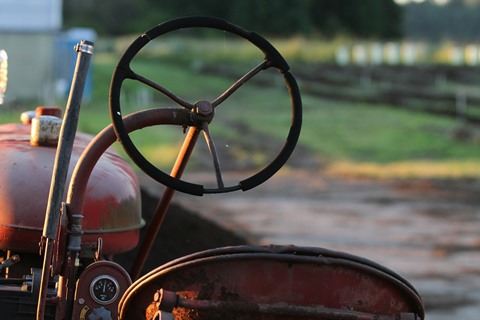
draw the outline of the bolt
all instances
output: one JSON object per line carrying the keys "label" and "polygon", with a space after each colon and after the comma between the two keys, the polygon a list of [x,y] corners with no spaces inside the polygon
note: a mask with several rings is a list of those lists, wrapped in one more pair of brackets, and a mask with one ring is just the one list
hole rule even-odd
{"label": "bolt", "polygon": [[178,296],[175,292],[168,291],[163,289],[159,289],[161,290],[156,291],[153,298],[157,306],[160,310],[170,312],[177,306],[179,297]]}
{"label": "bolt", "polygon": [[195,105],[195,111],[200,115],[207,116],[213,113],[213,108],[210,102],[202,100],[202,101],[197,102]]}

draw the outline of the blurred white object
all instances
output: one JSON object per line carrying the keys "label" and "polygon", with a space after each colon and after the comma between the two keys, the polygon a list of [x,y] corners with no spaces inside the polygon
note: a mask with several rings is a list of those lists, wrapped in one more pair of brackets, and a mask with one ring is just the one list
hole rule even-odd
{"label": "blurred white object", "polygon": [[0,50],[0,104],[3,104],[4,100],[4,96],[6,91],[7,85],[7,79],[8,81],[7,72],[8,58],[7,54],[5,50]]}

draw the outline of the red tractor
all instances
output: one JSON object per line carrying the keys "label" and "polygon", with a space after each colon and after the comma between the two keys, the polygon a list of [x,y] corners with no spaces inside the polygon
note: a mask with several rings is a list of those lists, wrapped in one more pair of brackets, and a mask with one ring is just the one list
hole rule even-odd
{"label": "red tractor", "polygon": [[[285,164],[295,148],[301,129],[302,105],[299,89],[287,63],[280,53],[262,36],[220,19],[208,17],[188,17],[165,22],[145,32],[132,42],[120,59],[113,73],[110,90],[110,114],[112,123],[95,137],[76,132],[79,109],[94,44],[84,40],[76,46],[77,62],[70,94],[63,120],[58,109],[39,108],[35,114],[24,113],[22,124],[0,125],[1,166],[0,203],[0,248],[4,254],[0,282],[0,308],[3,319],[260,319],[340,319],[403,320],[424,319],[424,308],[418,293],[407,281],[389,269],[363,258],[320,248],[288,246],[232,246],[195,253],[169,262],[143,275],[142,270],[164,217],[176,191],[198,196],[250,190],[269,179]],[[158,82],[143,76],[135,70],[132,62],[147,44],[170,32],[195,28],[215,29],[246,40],[262,52],[264,59],[215,99],[192,102],[183,99]],[[272,160],[257,172],[232,184],[225,183],[210,127],[225,106],[218,108],[247,82],[268,69],[278,70],[290,97],[291,121],[286,140]],[[167,173],[146,159],[131,139],[132,133],[143,128],[161,125],[177,126],[184,134],[184,141],[171,172]],[[165,187],[143,241],[139,241],[140,228],[144,226],[140,209],[140,186],[134,171],[110,147],[117,139],[136,166]],[[175,103],[178,107],[145,109],[128,115],[123,113],[121,96],[126,82],[143,84]],[[201,133],[205,136],[211,156],[214,180],[213,186],[192,183],[181,179]],[[138,255],[129,271],[115,262],[115,256],[138,246]]]}

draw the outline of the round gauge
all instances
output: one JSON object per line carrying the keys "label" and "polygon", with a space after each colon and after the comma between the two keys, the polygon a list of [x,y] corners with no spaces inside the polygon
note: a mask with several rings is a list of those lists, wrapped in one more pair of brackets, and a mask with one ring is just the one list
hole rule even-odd
{"label": "round gauge", "polygon": [[108,275],[100,275],[95,278],[92,282],[90,286],[90,293],[93,300],[100,304],[109,304],[116,300],[119,294],[119,285],[116,279]]}

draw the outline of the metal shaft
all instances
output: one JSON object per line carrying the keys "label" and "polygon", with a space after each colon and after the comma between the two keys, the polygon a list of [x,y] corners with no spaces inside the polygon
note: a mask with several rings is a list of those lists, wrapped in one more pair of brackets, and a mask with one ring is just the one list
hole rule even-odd
{"label": "metal shaft", "polygon": [[37,320],[43,320],[44,316],[47,289],[48,285],[53,246],[52,243],[56,238],[60,215],[60,210],[63,198],[72,150],[78,123],[79,112],[89,68],[91,58],[93,51],[93,43],[88,41],[83,40],[73,48],[78,54],[70,92],[60,133],[60,137],[58,145],[53,169],[49,195],[42,237],[42,243],[46,243],[45,247],[44,258],[37,311]]}
{"label": "metal shaft", "polygon": [[[144,239],[140,247],[130,273],[132,280],[135,281],[140,275],[164,219],[176,190],[166,187],[158,203],[151,221],[148,228]],[[175,178],[180,179],[191,155],[201,130],[194,126],[192,126],[187,133],[185,140],[170,175]]]}

